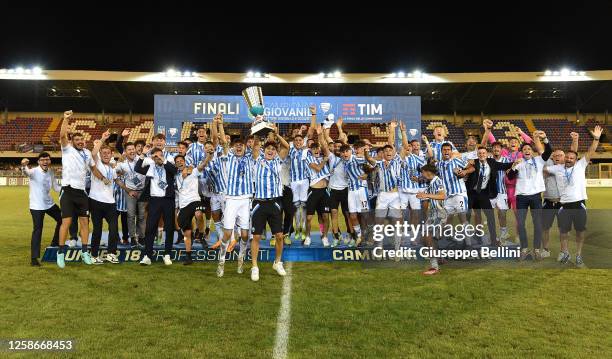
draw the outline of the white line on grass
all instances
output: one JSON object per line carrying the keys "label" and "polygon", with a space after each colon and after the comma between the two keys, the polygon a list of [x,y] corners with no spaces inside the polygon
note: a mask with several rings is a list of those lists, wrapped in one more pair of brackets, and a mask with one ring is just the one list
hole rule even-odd
{"label": "white line on grass", "polygon": [[283,283],[281,301],[277,321],[277,328],[276,332],[275,345],[273,353],[273,358],[278,359],[282,359],[287,357],[287,348],[289,336],[291,315],[291,290],[292,272],[291,274],[292,263],[288,261],[286,270],[287,274],[283,279]]}

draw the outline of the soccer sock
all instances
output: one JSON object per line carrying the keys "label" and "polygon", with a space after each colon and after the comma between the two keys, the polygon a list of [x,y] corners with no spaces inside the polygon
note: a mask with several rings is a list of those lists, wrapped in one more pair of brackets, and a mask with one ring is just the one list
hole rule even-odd
{"label": "soccer sock", "polygon": [[62,245],[61,247],[60,245],[59,253],[64,253],[64,254],[66,253],[67,245]]}
{"label": "soccer sock", "polygon": [[82,252],[88,252],[88,244],[82,244]]}
{"label": "soccer sock", "polygon": [[431,268],[438,269],[439,269],[439,267],[438,263],[437,258],[431,258],[430,260],[430,264]]}
{"label": "soccer sock", "polygon": [[336,240],[340,240],[340,233],[338,232],[334,232],[333,235]]}
{"label": "soccer sock", "polygon": [[298,203],[298,205],[296,205],[295,219],[296,225],[296,233],[302,232],[301,231],[301,207]]}
{"label": "soccer sock", "polygon": [[323,237],[324,234],[324,226],[323,224],[319,224],[320,233],[321,233]]}
{"label": "soccer sock", "polygon": [[220,263],[224,263],[225,261],[225,257],[229,243],[228,241],[222,241],[221,244],[219,251],[219,261]]}
{"label": "soccer sock", "polygon": [[360,225],[355,225],[353,226],[354,232],[355,233],[357,237],[361,237],[361,229]]}
{"label": "soccer sock", "polygon": [[240,243],[239,256],[244,256],[246,254],[247,246],[248,241],[241,240]]}
{"label": "soccer sock", "polygon": [[222,240],[223,236],[223,230],[222,223],[220,220],[219,222],[215,222],[215,229],[218,237],[217,240]]}

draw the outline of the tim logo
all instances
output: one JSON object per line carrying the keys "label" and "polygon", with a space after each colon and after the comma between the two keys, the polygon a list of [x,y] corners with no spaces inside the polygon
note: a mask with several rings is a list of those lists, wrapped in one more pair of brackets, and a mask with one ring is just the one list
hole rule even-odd
{"label": "tim logo", "polygon": [[367,116],[382,115],[383,111],[382,104],[342,104],[342,112],[343,116],[356,116],[354,115]]}

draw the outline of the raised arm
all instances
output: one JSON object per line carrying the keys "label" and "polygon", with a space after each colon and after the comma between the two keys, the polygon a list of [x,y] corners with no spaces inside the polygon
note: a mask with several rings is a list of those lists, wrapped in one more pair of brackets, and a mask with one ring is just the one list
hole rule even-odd
{"label": "raised arm", "polygon": [[60,130],[60,142],[62,147],[66,147],[69,143],[68,134],[69,121],[70,117],[72,117],[73,113],[72,110],[69,110],[64,112],[63,119]]}
{"label": "raised arm", "polygon": [[344,144],[348,144],[348,138],[344,131],[343,130],[343,118],[341,117],[340,116],[336,122],[339,134],[338,139],[340,141]]}
{"label": "raised arm", "polygon": [[394,119],[387,125],[388,135],[388,144],[394,147],[395,149],[395,134],[398,123],[396,119]]}
{"label": "raised arm", "polygon": [[400,154],[400,155],[403,159],[411,153],[411,147],[408,141],[405,123],[402,121],[399,122],[400,132],[401,130],[402,144]]}
{"label": "raised arm", "polygon": [[125,139],[129,137],[131,130],[128,128],[126,128],[118,135],[115,147],[119,154],[123,154],[124,152],[124,148],[123,143]]}
{"label": "raised arm", "polygon": [[364,151],[364,155],[366,160],[370,165],[375,166],[376,164],[376,160],[370,157],[369,152],[370,151]]}
{"label": "raised arm", "polygon": [[425,144],[426,145],[426,149],[427,157],[429,158],[433,158],[433,151],[426,135],[422,135],[422,140]]}
{"label": "raised arm", "polygon": [[144,159],[143,158],[139,158],[141,159],[138,159],[134,167],[134,171],[142,175],[146,175],[148,171],[148,169],[150,165],[145,165],[143,166]]}
{"label": "raised arm", "polygon": [[229,145],[227,142],[225,137],[226,137],[224,130],[224,126],[223,119],[222,115],[221,115],[218,120],[217,125],[218,123],[219,137],[219,141],[221,145],[225,147],[226,145],[229,146]]}
{"label": "raised arm", "polygon": [[481,144],[481,146],[487,147],[487,142],[490,138],[490,135],[492,135],[492,133],[491,129],[493,124],[491,120],[485,119],[483,122],[484,133],[482,137]]}
{"label": "raised arm", "polygon": [[577,153],[578,152],[579,138],[579,134],[576,132],[572,132],[571,131],[570,136],[572,139],[572,141],[570,149],[571,150]]}
{"label": "raised arm", "polygon": [[321,124],[318,124],[316,130],[318,137],[319,143],[321,147],[321,149],[325,157],[329,156],[329,150],[328,143],[325,138],[324,131]]}
{"label": "raised arm", "polygon": [[587,163],[590,159],[595,153],[599,143],[600,138],[603,132],[603,130],[601,126],[597,125],[591,133],[593,137],[593,141],[588,151],[585,155],[585,157],[587,161]]}
{"label": "raised arm", "polygon": [[528,134],[524,133],[520,127],[518,127],[519,134],[521,138],[522,138],[525,143],[532,143],[533,141],[533,140]]}
{"label": "raised arm", "polygon": [[106,130],[102,135],[101,139],[99,140],[95,140],[94,142],[94,146],[92,150],[92,157],[95,162],[98,162],[99,158],[99,152],[101,148],[101,147],[104,143],[110,136],[110,134],[109,130]]}
{"label": "raised arm", "polygon": [[311,115],[311,121],[309,129],[308,127],[307,138],[312,138],[314,134],[316,125],[317,124],[316,121],[317,116],[316,109],[316,105],[311,105],[309,108]]}
{"label": "raised arm", "polygon": [[541,139],[543,138],[542,135],[543,131],[537,130],[533,132],[533,144],[535,148],[536,151],[541,154],[544,152],[544,147],[542,144]]}
{"label": "raised arm", "polygon": [[217,127],[219,122],[220,117],[223,116],[219,112],[213,119],[212,123],[211,124],[211,132],[212,142],[215,150],[219,142],[218,133]]}

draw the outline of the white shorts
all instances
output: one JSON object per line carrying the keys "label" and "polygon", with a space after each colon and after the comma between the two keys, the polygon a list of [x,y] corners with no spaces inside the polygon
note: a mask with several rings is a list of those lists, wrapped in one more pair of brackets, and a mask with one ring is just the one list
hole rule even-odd
{"label": "white shorts", "polygon": [[367,194],[367,190],[364,186],[355,191],[348,190],[348,203],[349,213],[361,213],[369,211],[369,203]]}
{"label": "white shorts", "polygon": [[399,192],[379,192],[377,197],[376,208],[376,217],[382,218],[387,217],[392,217],[396,218],[401,216],[401,204]]}
{"label": "white shorts", "polygon": [[490,200],[492,208],[497,208],[500,210],[507,210],[509,209],[507,197],[507,194],[503,193],[498,193],[497,197]]}
{"label": "white shorts", "polygon": [[225,208],[223,218],[223,227],[227,230],[233,230],[237,224],[242,230],[250,230],[250,220],[251,198],[243,198],[226,196],[225,200]]}
{"label": "white shorts", "polygon": [[402,192],[400,192],[400,203],[401,209],[407,209],[409,208],[414,210],[418,210],[422,208],[421,205],[421,200],[416,197],[416,193]]}
{"label": "white shorts", "polygon": [[224,211],[225,205],[225,195],[223,194],[212,194],[211,198],[210,199],[210,203],[211,211],[215,212],[216,211]]}
{"label": "white shorts", "polygon": [[462,193],[460,194],[452,195],[447,198],[444,203],[444,207],[448,215],[458,214],[467,212],[468,202],[468,198],[466,193]]}
{"label": "white shorts", "polygon": [[293,201],[294,203],[299,202],[306,202],[307,198],[308,190],[309,186],[309,182],[308,178],[303,180],[291,182],[291,188],[293,196]]}

